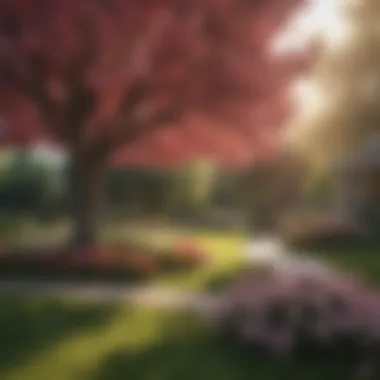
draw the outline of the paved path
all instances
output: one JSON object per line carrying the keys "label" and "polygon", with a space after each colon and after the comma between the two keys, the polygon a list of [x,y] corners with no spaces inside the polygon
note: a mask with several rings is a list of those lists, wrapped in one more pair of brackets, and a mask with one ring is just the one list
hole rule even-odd
{"label": "paved path", "polygon": [[115,301],[155,307],[199,311],[206,311],[216,303],[218,299],[215,295],[196,293],[151,285],[136,286],[124,285],[111,285],[95,283],[74,283],[51,281],[32,281],[0,280],[0,293],[6,294],[13,293],[18,293],[27,294],[33,296],[52,296],[62,298],[74,299],[90,301],[110,302]]}
{"label": "paved path", "polygon": [[303,254],[300,252],[291,252],[280,239],[274,236],[263,236],[261,237],[257,237],[247,242],[245,250],[245,260],[248,265],[256,266],[260,265],[272,268],[275,272],[288,275],[305,274],[309,274],[313,276],[330,276],[336,274],[336,270],[326,263],[314,258],[309,258],[307,254]]}

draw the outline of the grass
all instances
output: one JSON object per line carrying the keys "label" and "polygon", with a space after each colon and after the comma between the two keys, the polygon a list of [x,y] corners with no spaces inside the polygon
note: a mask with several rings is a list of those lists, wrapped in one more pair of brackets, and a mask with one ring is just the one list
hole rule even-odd
{"label": "grass", "polygon": [[111,304],[94,304],[68,302],[62,303],[47,299],[32,300],[21,297],[2,296],[0,302],[0,379],[5,380],[119,380],[127,379],[140,380],[212,380],[250,380],[256,378],[262,380],[317,380],[350,379],[343,368],[313,364],[283,364],[257,358],[246,349],[232,345],[215,333],[198,318],[189,314],[115,306]]}
{"label": "grass", "polygon": [[[182,230],[172,237],[178,237],[197,241],[207,256],[208,264],[190,272],[175,274],[161,278],[159,282],[168,285],[178,286],[192,290],[198,290],[211,287],[217,282],[226,280],[235,273],[239,271],[243,264],[242,247],[244,240],[244,234],[233,232],[222,233],[224,232]],[[148,233],[143,236],[148,236]]]}
{"label": "grass", "polygon": [[312,255],[312,256],[323,260],[330,263],[340,269],[352,273],[357,274],[363,277],[372,284],[380,287],[380,247],[377,249],[362,249],[364,250],[345,248],[346,249],[321,250],[320,253]]}

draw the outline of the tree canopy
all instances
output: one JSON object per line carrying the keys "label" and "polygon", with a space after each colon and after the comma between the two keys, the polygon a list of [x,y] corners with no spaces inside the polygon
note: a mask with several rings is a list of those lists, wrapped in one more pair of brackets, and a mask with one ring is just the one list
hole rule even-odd
{"label": "tree canopy", "polygon": [[226,157],[231,161],[244,161],[251,158],[253,147],[258,146],[263,151],[273,148],[281,121],[291,110],[287,93],[288,84],[303,66],[298,59],[274,60],[268,48],[271,40],[298,4],[296,0],[1,0],[0,5],[0,108],[3,140],[21,144],[43,137],[66,147],[71,157],[70,179],[77,201],[73,208],[81,242],[93,241],[96,205],[99,201],[104,168],[113,160],[120,162],[171,162],[202,153]]}
{"label": "tree canopy", "polygon": [[[167,146],[178,146],[179,132],[184,132],[186,145],[196,151],[219,151],[224,145],[228,155],[229,141],[235,152],[242,151],[245,142],[258,142],[263,128],[274,129],[289,110],[285,93],[288,82],[297,65],[293,62],[276,62],[268,55],[268,43],[297,2],[293,0],[282,1],[202,0],[83,0],[5,0],[1,2],[0,21],[1,48],[0,52],[2,113],[12,113],[12,124],[6,136],[16,142],[36,138],[38,130],[33,120],[39,116],[44,136],[53,139],[71,150],[80,151],[81,156],[104,157],[124,146],[132,147],[125,154],[125,161],[132,160],[143,151],[150,151],[151,145],[159,146],[170,156],[171,151]],[[226,132],[220,137],[214,135]]]}

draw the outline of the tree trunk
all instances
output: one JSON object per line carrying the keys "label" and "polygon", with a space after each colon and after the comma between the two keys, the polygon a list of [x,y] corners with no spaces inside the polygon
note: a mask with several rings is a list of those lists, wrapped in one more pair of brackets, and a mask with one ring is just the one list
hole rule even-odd
{"label": "tree trunk", "polygon": [[105,183],[105,164],[96,162],[86,162],[86,160],[79,159],[74,156],[69,169],[69,180],[71,188],[71,209],[73,221],[73,229],[72,246],[77,249],[95,245],[99,242],[99,229],[102,224],[103,214],[103,199]]}

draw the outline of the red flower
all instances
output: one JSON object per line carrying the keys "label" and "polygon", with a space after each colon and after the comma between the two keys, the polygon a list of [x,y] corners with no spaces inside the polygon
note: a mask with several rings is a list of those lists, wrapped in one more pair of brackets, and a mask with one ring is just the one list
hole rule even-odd
{"label": "red flower", "polygon": [[184,241],[179,243],[179,244],[174,246],[173,253],[174,257],[179,259],[182,260],[194,262],[202,261],[204,257],[203,251],[202,251],[200,247],[196,242],[190,241]]}

